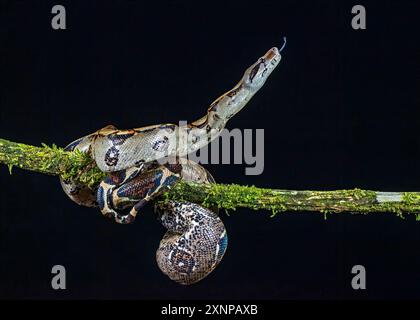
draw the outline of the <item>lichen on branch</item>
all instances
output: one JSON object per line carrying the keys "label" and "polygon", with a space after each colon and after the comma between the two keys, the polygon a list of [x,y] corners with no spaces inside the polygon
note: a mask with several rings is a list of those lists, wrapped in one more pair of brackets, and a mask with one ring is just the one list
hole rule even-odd
{"label": "lichen on branch", "polygon": [[[169,189],[157,200],[157,204],[171,200],[188,201],[200,204],[207,207],[216,207],[228,210],[234,210],[238,208],[248,208],[256,210],[270,210],[273,216],[279,212],[290,211],[302,212],[307,211],[324,213],[324,215],[331,213],[356,213],[360,214],[377,213],[392,213],[400,217],[406,214],[416,214],[416,220],[420,220],[420,192],[402,192],[390,193],[359,189],[322,191],[308,191],[280,190],[232,184],[199,184],[180,180],[176,185]],[[54,145],[38,147],[0,139],[0,162],[8,166],[10,171],[15,167],[50,175],[60,176],[67,180],[77,181],[94,189],[106,175],[101,172],[94,161],[90,156],[79,151],[68,152]]]}
{"label": "lichen on branch", "polygon": [[98,185],[105,174],[99,170],[92,158],[88,155],[76,150],[72,152],[68,152],[54,145],[50,147],[44,144],[40,147],[33,146],[21,143],[12,142],[4,139],[0,139],[0,163],[6,164],[9,168],[9,172],[14,167],[37,172],[49,175],[61,176],[67,180],[71,180],[80,182],[92,188]]}

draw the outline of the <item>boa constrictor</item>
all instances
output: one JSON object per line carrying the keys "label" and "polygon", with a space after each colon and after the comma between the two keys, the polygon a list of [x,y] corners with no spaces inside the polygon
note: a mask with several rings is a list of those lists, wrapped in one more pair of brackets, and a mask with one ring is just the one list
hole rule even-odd
{"label": "boa constrictor", "polygon": [[[67,151],[77,150],[90,154],[100,169],[108,174],[96,190],[91,190],[84,186],[73,182],[60,180],[66,194],[78,204],[91,207],[98,206],[104,216],[114,218],[116,222],[123,224],[131,223],[139,211],[148,201],[161,194],[164,189],[173,185],[178,179],[182,179],[204,183],[214,182],[212,176],[201,166],[184,158],[188,153],[193,152],[206,145],[220,133],[229,119],[243,108],[252,97],[264,84],[268,77],[281,60],[280,51],[274,47],[245,71],[243,77],[235,87],[215,100],[210,106],[206,115],[198,120],[184,126],[172,124],[164,124],[127,130],[119,130],[111,125],[71,143],[66,147]],[[218,264],[224,255],[227,245],[227,235],[224,225],[216,213],[194,203],[171,201],[162,208],[158,209],[159,219],[167,231],[159,246],[156,256],[158,265],[162,271],[172,279],[182,284],[192,284],[207,276]],[[190,139],[184,144],[179,143],[181,129],[185,131]],[[159,160],[164,157],[174,157],[179,160],[172,163],[163,163]],[[129,208],[128,213],[122,210]]]}

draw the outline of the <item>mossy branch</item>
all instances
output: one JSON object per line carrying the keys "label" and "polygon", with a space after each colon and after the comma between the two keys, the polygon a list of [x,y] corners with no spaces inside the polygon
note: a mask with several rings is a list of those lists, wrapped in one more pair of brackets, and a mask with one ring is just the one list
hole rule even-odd
{"label": "mossy branch", "polygon": [[[406,214],[415,214],[416,220],[420,220],[420,192],[383,192],[357,189],[347,190],[319,191],[301,191],[268,189],[251,186],[216,184],[205,185],[181,181],[165,192],[158,202],[165,201],[169,199],[178,200],[183,200],[201,204],[207,207],[217,207],[228,210],[234,210],[242,207],[257,210],[270,210],[273,217],[277,212],[292,211],[312,211],[324,213],[343,213],[343,212],[364,214],[371,213],[393,213],[400,217]],[[67,152],[54,145],[50,147],[45,145],[37,147],[0,139],[0,162],[8,166],[11,173],[13,166],[23,169],[56,176],[61,176],[66,179],[80,182],[92,188],[97,186],[105,174],[99,170],[94,161],[87,155],[77,151],[73,152]]]}

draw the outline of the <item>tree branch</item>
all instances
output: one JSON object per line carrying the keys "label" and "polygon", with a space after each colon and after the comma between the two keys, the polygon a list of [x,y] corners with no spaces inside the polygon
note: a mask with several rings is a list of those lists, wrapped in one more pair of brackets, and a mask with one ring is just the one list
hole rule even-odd
{"label": "tree branch", "polygon": [[[416,220],[420,220],[420,192],[383,192],[357,189],[349,190],[319,191],[300,191],[267,189],[248,186],[217,184],[197,184],[189,182],[181,181],[168,190],[158,199],[158,203],[170,200],[189,201],[209,207],[215,206],[228,210],[234,210],[242,207],[257,210],[270,210],[273,217],[277,212],[292,211],[314,211],[324,213],[344,213],[342,212],[365,214],[377,212],[392,213],[400,217],[404,214],[416,214]],[[37,147],[0,139],[0,162],[9,166],[10,174],[13,166],[50,175],[61,176],[66,179],[80,182],[92,188],[97,186],[105,174],[99,170],[94,161],[87,155],[78,151],[68,152],[55,146],[50,147],[45,145]]]}

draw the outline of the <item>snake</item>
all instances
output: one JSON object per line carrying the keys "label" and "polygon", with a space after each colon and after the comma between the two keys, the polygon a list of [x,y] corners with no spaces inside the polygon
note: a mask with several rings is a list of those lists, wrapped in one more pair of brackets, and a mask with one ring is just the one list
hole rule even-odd
{"label": "snake", "polygon": [[[107,175],[97,188],[91,189],[82,184],[60,178],[62,188],[69,198],[81,206],[98,207],[103,215],[113,219],[120,224],[131,224],[145,205],[173,186],[181,179],[198,183],[214,183],[214,179],[208,171],[199,164],[187,159],[187,155],[198,150],[209,143],[218,136],[225,127],[227,121],[242,109],[262,86],[281,60],[281,52],[286,42],[279,51],[275,46],[269,50],[245,71],[240,81],[230,90],[211,103],[205,115],[199,119],[190,123],[181,124],[163,124],[125,130],[119,130],[112,124],[72,142],[64,149],[68,151],[76,150],[91,155],[99,169]],[[185,285],[196,283],[211,273],[221,261],[226,251],[228,240],[226,229],[216,210],[211,210],[195,203],[172,200],[156,208],[158,219],[167,230],[159,245],[156,254],[156,261],[162,272],[177,283]],[[173,161],[161,161],[169,158]]]}

